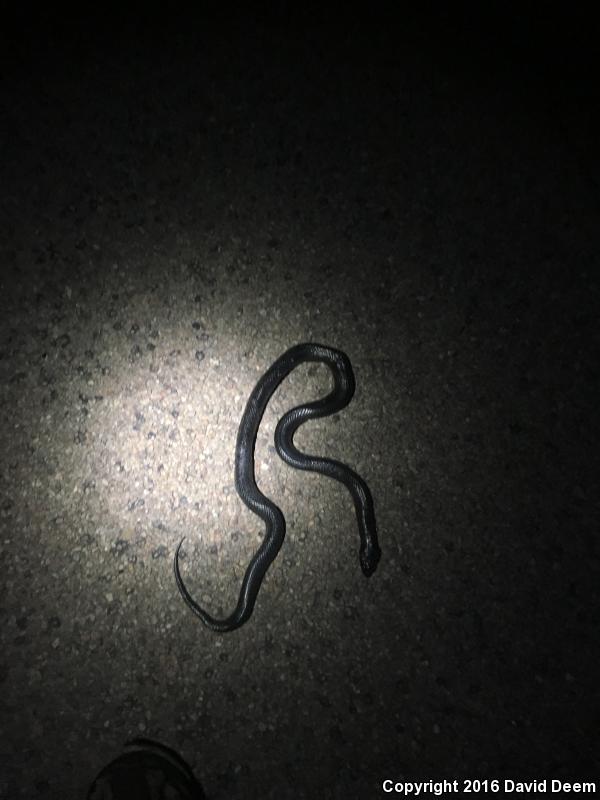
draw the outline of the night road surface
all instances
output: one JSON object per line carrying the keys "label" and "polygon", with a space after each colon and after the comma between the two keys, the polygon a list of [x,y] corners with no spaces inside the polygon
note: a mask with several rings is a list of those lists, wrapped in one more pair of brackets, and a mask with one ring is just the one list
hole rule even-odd
{"label": "night road surface", "polygon": [[[584,781],[598,776],[598,576],[598,259],[600,199],[593,96],[585,20],[477,19],[358,16],[291,10],[282,2],[275,14],[252,19],[212,8],[190,19],[102,18],[16,20],[4,26],[0,115],[0,288],[1,456],[0,797],[82,798],[91,779],[135,735],[162,741],[190,762],[210,798],[370,798],[384,796],[383,781],[443,780]],[[171,570],[175,547],[186,536],[182,573],[193,596],[218,617],[233,610],[246,566],[262,540],[264,526],[239,500],[233,484],[236,433],[246,401],[259,376],[293,343],[322,342],[349,354],[357,389],[348,409],[302,427],[296,444],[308,452],[339,459],[365,477],[373,494],[382,558],[369,580],[360,571],[355,513],[346,488],[320,475],[294,471],[277,458],[273,445],[274,425],[289,408],[322,397],[330,385],[326,367],[303,364],[276,390],[257,437],[256,472],[259,487],[283,510],[288,532],[247,624],[226,636],[208,631],[182,602]]]}

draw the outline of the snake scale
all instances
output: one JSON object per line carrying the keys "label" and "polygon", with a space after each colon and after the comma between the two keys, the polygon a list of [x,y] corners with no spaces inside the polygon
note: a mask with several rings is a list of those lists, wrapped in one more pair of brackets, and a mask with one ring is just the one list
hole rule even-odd
{"label": "snake scale", "polygon": [[360,537],[359,561],[364,575],[368,577],[375,571],[381,554],[378,542],[372,495],[365,481],[347,466],[335,460],[304,454],[294,446],[293,437],[298,428],[307,420],[331,415],[347,406],[354,394],[355,382],[351,364],[346,354],[330,347],[314,343],[303,343],[293,346],[277,359],[258,381],[249,398],[239,426],[235,455],[235,481],[236,491],[247,507],[264,521],[266,529],[263,541],[250,562],[243,579],[238,601],[235,610],[225,619],[215,619],[195,601],[183,582],[179,567],[179,553],[185,537],[180,542],[175,552],[174,569],[178,589],[189,608],[214,632],[227,632],[237,629],[247,621],[252,613],[263,578],[281,548],[285,535],[285,519],[280,509],[260,491],[256,483],[254,465],[254,450],[258,429],[268,402],[279,385],[297,366],[305,362],[321,362],[328,366],[334,378],[333,390],[321,399],[295,407],[281,418],[276,427],[275,446],[278,454],[286,463],[298,469],[318,472],[345,484],[354,502]]}

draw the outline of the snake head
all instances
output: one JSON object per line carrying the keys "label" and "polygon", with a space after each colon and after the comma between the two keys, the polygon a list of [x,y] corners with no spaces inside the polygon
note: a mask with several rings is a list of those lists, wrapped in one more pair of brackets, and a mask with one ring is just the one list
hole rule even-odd
{"label": "snake head", "polygon": [[365,576],[368,577],[373,574],[376,569],[381,556],[381,551],[378,546],[374,544],[369,545],[361,548],[359,553],[359,557],[361,568]]}

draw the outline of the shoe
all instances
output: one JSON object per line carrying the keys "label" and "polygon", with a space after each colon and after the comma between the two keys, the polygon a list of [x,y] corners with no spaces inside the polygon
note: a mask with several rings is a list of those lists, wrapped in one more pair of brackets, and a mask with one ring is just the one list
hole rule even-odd
{"label": "shoe", "polygon": [[136,738],[124,744],[125,752],[103,768],[93,782],[87,794],[87,800],[206,800],[206,796],[191,769],[179,754],[164,745],[145,738]]}

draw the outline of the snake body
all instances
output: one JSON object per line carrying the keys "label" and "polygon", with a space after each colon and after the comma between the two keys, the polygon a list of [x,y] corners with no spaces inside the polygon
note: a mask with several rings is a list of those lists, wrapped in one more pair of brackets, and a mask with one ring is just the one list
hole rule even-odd
{"label": "snake body", "polygon": [[284,415],[278,423],[275,432],[275,446],[279,455],[285,462],[298,469],[318,472],[342,483],[348,488],[354,502],[360,537],[359,561],[364,575],[368,577],[375,571],[381,554],[378,543],[373,501],[369,488],[363,479],[347,466],[335,460],[304,454],[294,446],[293,437],[298,428],[309,419],[327,416],[346,407],[354,394],[355,384],[351,363],[343,352],[317,343],[304,343],[293,346],[277,359],[257,383],[248,400],[239,426],[235,455],[235,481],[236,491],[247,507],[264,521],[266,529],[263,541],[251,560],[244,576],[236,608],[228,618],[215,619],[195,601],[184,584],[179,568],[179,553],[185,537],[180,542],[175,552],[174,569],[178,589],[189,608],[212,630],[218,632],[229,632],[243,625],[251,616],[262,581],[270,565],[278,554],[285,537],[285,519],[280,509],[262,493],[256,484],[254,466],[254,450],[258,429],[267,404],[278,386],[299,364],[306,362],[322,362],[328,366],[334,378],[334,389],[324,398],[296,407]]}

